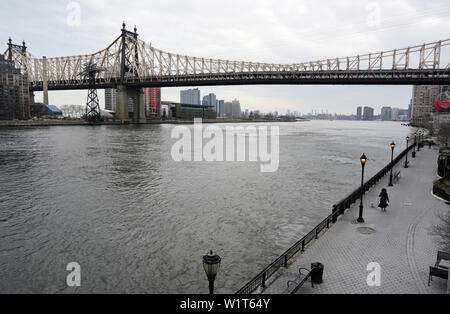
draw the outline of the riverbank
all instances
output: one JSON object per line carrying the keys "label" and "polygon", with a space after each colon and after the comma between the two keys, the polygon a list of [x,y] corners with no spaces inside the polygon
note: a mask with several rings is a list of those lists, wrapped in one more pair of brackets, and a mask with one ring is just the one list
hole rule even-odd
{"label": "riverbank", "polygon": [[[0,121],[0,127],[28,127],[51,126],[89,126],[93,125],[82,120],[30,120],[26,121]],[[227,123],[260,123],[283,122],[305,122],[309,120],[295,121],[275,121],[259,119],[257,120],[229,119],[205,119],[201,122],[206,123],[218,123],[222,124]],[[162,121],[156,120],[158,121],[149,121],[145,123],[120,122],[108,121],[103,122],[95,125],[115,125],[138,124],[153,124],[157,125],[164,124],[193,124],[195,121],[177,120],[170,120]]]}
{"label": "riverbank", "polygon": [[[310,268],[312,262],[320,262],[324,264],[323,283],[312,288],[308,281],[297,293],[332,293],[358,294],[363,293],[419,293],[423,294],[434,293],[446,293],[447,282],[436,277],[428,287],[428,276],[429,266],[434,265],[438,249],[435,239],[430,233],[433,226],[440,222],[436,215],[449,209],[447,204],[432,196],[431,191],[436,174],[437,149],[427,149],[418,153],[415,159],[410,158],[410,167],[406,170],[399,165],[396,170],[402,171],[400,181],[393,187],[388,187],[388,177],[384,178],[377,186],[366,194],[364,201],[364,224],[358,224],[354,222],[358,214],[359,204],[354,204],[338,221],[287,268],[283,270],[267,289],[262,293],[277,294],[285,290],[287,282],[294,279],[300,268]],[[381,281],[380,286],[368,286],[367,279],[369,272],[367,268],[370,263],[378,263],[380,267]],[[376,207],[381,188],[387,188],[391,202],[385,214]],[[375,203],[375,207],[371,207],[371,203]]]}

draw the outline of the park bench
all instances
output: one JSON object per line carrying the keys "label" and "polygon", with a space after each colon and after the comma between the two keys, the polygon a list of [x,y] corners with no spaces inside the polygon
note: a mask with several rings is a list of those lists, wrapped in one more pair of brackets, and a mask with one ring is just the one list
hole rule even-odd
{"label": "park bench", "polygon": [[[311,277],[312,271],[304,268],[300,268],[299,270],[299,274],[294,280],[290,281],[287,282],[287,287],[283,294],[292,294],[296,293],[301,286]],[[312,287],[314,287],[314,284],[312,280],[311,283]],[[301,273],[303,269],[304,273]]]}
{"label": "park bench", "polygon": [[400,171],[396,171],[394,174],[394,183],[398,182],[398,181],[401,176],[401,171],[399,170]]}
{"label": "park bench", "polygon": [[438,250],[437,259],[437,260],[434,266],[430,266],[428,286],[430,286],[430,282],[432,281],[432,277],[437,277],[448,280],[449,265],[450,257],[450,253],[439,251]]}

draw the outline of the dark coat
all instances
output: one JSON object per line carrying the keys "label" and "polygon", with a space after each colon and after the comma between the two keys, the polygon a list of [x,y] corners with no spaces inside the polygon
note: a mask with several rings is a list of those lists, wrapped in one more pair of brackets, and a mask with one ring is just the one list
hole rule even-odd
{"label": "dark coat", "polygon": [[378,206],[378,207],[383,208],[389,207],[388,202],[390,202],[388,194],[385,192],[381,192],[379,196],[380,198],[380,202]]}

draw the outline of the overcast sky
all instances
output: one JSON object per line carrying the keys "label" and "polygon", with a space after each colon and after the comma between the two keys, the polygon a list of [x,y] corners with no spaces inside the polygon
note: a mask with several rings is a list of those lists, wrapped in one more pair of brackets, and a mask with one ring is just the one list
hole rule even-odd
{"label": "overcast sky", "polygon": [[[66,56],[92,53],[105,48],[120,34],[121,23],[125,20],[129,29],[137,26],[140,38],[157,48],[170,52],[200,57],[275,63],[289,63],[310,61],[361,54],[403,47],[450,38],[450,4],[449,0],[435,1],[413,1],[399,0],[377,1],[364,1],[236,0],[149,0],[145,1],[93,0],[66,1],[62,0],[4,0],[0,12],[0,39],[6,43],[10,35],[17,44],[26,39],[28,50],[36,57]],[[284,112],[289,109],[304,113],[317,110],[349,114],[355,112],[358,105],[367,105],[376,108],[377,113],[382,106],[408,107],[412,91],[412,86],[270,86],[200,87],[203,96],[213,91],[220,99],[231,100],[236,97],[241,101],[243,109]],[[86,103],[87,91],[66,92],[50,92],[50,103],[57,105]],[[162,93],[163,100],[179,101],[179,88],[163,88]],[[37,100],[42,99],[41,93],[37,93]],[[103,91],[98,91],[103,102]],[[76,19],[79,6],[80,18]]]}

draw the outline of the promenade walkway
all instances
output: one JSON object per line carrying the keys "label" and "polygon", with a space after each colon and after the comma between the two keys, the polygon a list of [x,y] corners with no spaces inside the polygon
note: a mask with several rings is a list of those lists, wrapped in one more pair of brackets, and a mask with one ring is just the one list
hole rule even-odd
{"label": "promenade walkway", "polygon": [[[413,159],[409,154],[410,166],[407,170],[400,165],[396,169],[401,171],[401,178],[394,187],[388,187],[389,174],[364,196],[364,224],[356,224],[355,221],[358,216],[359,200],[325,233],[276,279],[263,293],[274,294],[282,293],[286,287],[287,281],[294,279],[300,267],[310,268],[312,262],[320,262],[324,264],[324,282],[312,288],[309,280],[297,293],[342,293],[349,294],[372,293],[421,293],[446,293],[447,285],[445,280],[434,278],[431,287],[427,287],[429,267],[435,263],[438,248],[434,236],[430,235],[431,228],[439,221],[436,214],[450,210],[450,206],[432,196],[431,191],[436,174],[438,150],[426,148],[417,153],[417,158]],[[377,262],[381,267],[381,286],[371,288],[366,282],[368,274],[367,267],[370,262]],[[385,214],[376,207],[379,200],[378,195],[383,187],[387,188],[391,202]],[[365,234],[360,231],[359,227],[370,227],[374,233]],[[374,208],[369,207],[371,202],[375,204]],[[355,179],[355,185],[359,181]]]}

